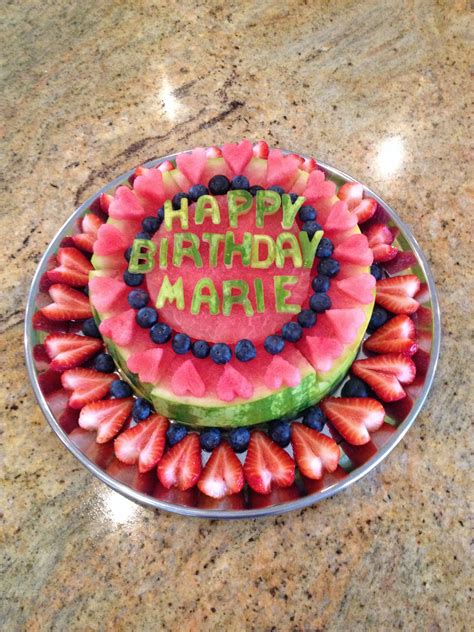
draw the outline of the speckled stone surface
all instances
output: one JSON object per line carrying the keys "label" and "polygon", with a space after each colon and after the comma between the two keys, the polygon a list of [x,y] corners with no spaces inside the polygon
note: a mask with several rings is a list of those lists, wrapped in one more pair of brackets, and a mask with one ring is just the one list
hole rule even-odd
{"label": "speckled stone surface", "polygon": [[[215,2],[27,2],[3,3],[4,109],[3,171],[6,181],[0,216],[2,245],[0,345],[3,462],[1,629],[6,631],[137,630],[456,631],[470,629],[469,511],[471,504],[469,469],[473,385],[469,353],[472,282],[468,259],[472,246],[468,231],[474,183],[468,181],[470,155],[468,42],[472,21],[468,1],[354,1],[306,2],[266,0],[231,5]],[[35,404],[23,364],[22,319],[27,290],[37,262],[54,233],[79,202],[125,170],[148,159],[199,144],[215,144],[246,136],[316,155],[349,172],[381,193],[412,227],[433,268],[440,294],[444,331],[441,360],[434,390],[409,435],[379,468],[348,491],[313,508],[276,518],[225,523],[184,519],[143,509],[125,500],[94,479],[56,440]]]}

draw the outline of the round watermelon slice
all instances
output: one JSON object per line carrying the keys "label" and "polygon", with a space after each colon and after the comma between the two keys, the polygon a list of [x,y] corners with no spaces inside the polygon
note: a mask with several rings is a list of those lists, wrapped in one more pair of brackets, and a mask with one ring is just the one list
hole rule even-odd
{"label": "round watermelon slice", "polygon": [[[294,415],[326,396],[344,376],[356,355],[372,312],[375,292],[370,270],[371,252],[347,206],[336,197],[334,184],[326,180],[322,172],[307,172],[301,168],[303,161],[294,155],[289,156],[272,149],[266,159],[250,154],[248,141],[224,147],[222,157],[210,157],[201,148],[178,158],[176,167],[167,171],[140,168],[129,193],[119,187],[111,203],[112,213],[104,227],[99,230],[92,261],[95,269],[91,274],[89,293],[94,313],[107,346],[121,372],[139,394],[152,402],[157,412],[190,425],[231,427],[257,424],[281,417]],[[166,273],[172,283],[182,276],[186,309],[178,309],[175,303],[166,303],[159,310],[159,320],[169,325],[175,333],[186,333],[193,340],[203,339],[211,343],[224,342],[232,348],[242,338],[251,339],[258,351],[255,359],[241,363],[235,356],[225,365],[215,364],[210,358],[198,359],[191,352],[181,355],[174,353],[170,342],[157,346],[150,338],[149,331],[138,326],[127,300],[128,292],[134,288],[126,286],[122,279],[127,263],[124,253],[141,229],[141,217],[152,214],[178,191],[187,192],[193,184],[207,184],[214,175],[241,175],[248,177],[251,186],[282,187],[285,191],[302,195],[319,211],[317,220],[340,254],[340,272],[332,281],[329,293],[333,308],[318,317],[315,327],[307,328],[298,343],[287,343],[279,355],[268,354],[263,344],[267,336],[280,333],[283,325],[297,315],[276,311],[273,275],[295,276],[296,282],[291,287],[291,302],[307,310],[313,290],[310,285],[320,259],[315,258],[313,268],[294,267],[291,259],[286,259],[282,268],[257,269],[243,265],[240,256],[234,257],[232,268],[224,267],[221,250],[216,267],[209,266],[209,245],[201,239],[206,232],[223,234],[229,230],[226,196],[216,196],[221,212],[221,223],[214,226],[208,217],[201,226],[193,223],[194,204],[190,204],[190,231],[200,238],[203,267],[197,267],[192,259],[186,256],[179,267],[170,265],[164,270],[157,265],[147,274],[141,287],[147,290],[154,305]],[[240,304],[234,307],[229,315],[211,314],[206,305],[197,316],[189,309],[194,285],[203,277],[211,278],[220,296],[223,281],[239,279],[247,282],[250,289],[249,298],[255,307],[256,296],[252,294],[255,279],[261,278],[266,312],[247,315]],[[297,218],[290,230],[281,228],[281,212],[265,216],[264,228],[256,227],[254,207],[239,219],[238,227],[233,229],[236,244],[242,241],[244,233],[264,234],[274,239],[284,230],[298,236],[302,224]],[[159,248],[162,239],[174,237],[163,224],[152,239]]]}

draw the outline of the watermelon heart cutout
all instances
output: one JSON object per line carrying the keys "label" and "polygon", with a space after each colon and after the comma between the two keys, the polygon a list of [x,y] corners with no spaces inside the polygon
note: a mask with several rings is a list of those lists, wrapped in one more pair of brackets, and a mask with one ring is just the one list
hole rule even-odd
{"label": "watermelon heart cutout", "polygon": [[101,322],[99,329],[102,335],[110,339],[118,345],[123,346],[130,344],[134,337],[135,332],[137,328],[136,319],[136,310],[130,309],[116,316],[111,317]]}
{"label": "watermelon heart cutout", "polygon": [[177,166],[190,182],[190,183],[195,184],[200,182],[207,164],[207,160],[206,149],[199,147],[188,153],[180,154],[176,160]]}
{"label": "watermelon heart cutout", "polygon": [[153,348],[145,351],[137,352],[131,355],[127,361],[127,365],[130,370],[137,374],[142,382],[154,383],[158,382],[161,376],[162,371],[160,366],[163,358],[164,350],[161,348]]}
{"label": "watermelon heart cutout", "polygon": [[222,374],[217,383],[217,394],[221,400],[229,402],[233,400],[237,397],[248,399],[252,397],[254,390],[252,384],[238,371],[230,365],[226,365]]}
{"label": "watermelon heart cutout", "polygon": [[253,147],[249,140],[244,140],[237,144],[224,144],[222,148],[222,153],[224,158],[234,174],[235,175],[241,175],[253,155]]}

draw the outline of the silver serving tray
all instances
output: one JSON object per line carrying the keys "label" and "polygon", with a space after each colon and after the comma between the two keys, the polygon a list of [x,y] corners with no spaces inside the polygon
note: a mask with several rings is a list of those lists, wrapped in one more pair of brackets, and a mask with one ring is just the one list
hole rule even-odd
{"label": "silver serving tray", "polygon": [[[425,296],[422,303],[424,316],[423,329],[425,339],[430,340],[429,349],[425,351],[425,367],[421,376],[417,373],[416,395],[411,398],[412,404],[406,415],[394,414],[396,427],[386,441],[380,441],[368,459],[363,450],[358,457],[345,458],[340,462],[348,473],[342,480],[322,484],[318,491],[307,493],[301,484],[295,487],[298,497],[285,502],[273,497],[268,498],[267,506],[258,508],[250,506],[244,509],[222,508],[217,509],[199,506],[202,501],[197,494],[194,501],[180,499],[179,495],[172,499],[164,500],[153,495],[151,480],[147,485],[138,477],[128,476],[128,482],[116,478],[102,466],[101,458],[84,454],[59,423],[57,411],[55,415],[38,380],[40,369],[33,355],[34,345],[41,341],[41,333],[33,329],[32,320],[38,308],[45,304],[40,287],[41,277],[47,269],[50,258],[55,255],[62,240],[73,232],[77,222],[98,198],[100,194],[113,192],[117,186],[127,181],[133,173],[133,169],[109,183],[83,203],[62,226],[46,250],[38,266],[29,293],[26,312],[24,337],[27,367],[32,386],[39,405],[49,424],[64,446],[96,477],[120,494],[142,505],[168,511],[187,516],[220,519],[249,518],[282,513],[307,507],[346,489],[374,469],[399,443],[414,421],[425,401],[432,384],[438,360],[440,345],[440,314],[434,281],[426,259],[408,227],[386,203],[368,187],[364,186],[365,194],[377,200],[380,212],[385,213],[391,226],[398,228],[399,234],[395,244],[404,251],[413,255],[408,267],[399,272],[406,273],[415,272],[426,286]],[[328,176],[339,184],[356,181],[352,177],[325,163],[318,161]],[[166,160],[174,161],[178,153],[148,162],[145,166],[152,167]]]}

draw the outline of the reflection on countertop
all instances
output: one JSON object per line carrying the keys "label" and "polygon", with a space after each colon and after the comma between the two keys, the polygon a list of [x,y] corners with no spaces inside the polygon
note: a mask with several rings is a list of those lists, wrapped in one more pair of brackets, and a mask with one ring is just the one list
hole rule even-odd
{"label": "reflection on countertop", "polygon": [[[8,175],[0,220],[4,259],[0,315],[5,493],[1,510],[4,531],[2,629],[9,630],[282,630],[466,630],[468,563],[467,521],[469,478],[468,432],[470,385],[467,321],[470,308],[469,244],[464,231],[474,188],[469,184],[468,43],[470,14],[466,2],[419,2],[409,5],[378,0],[362,3],[339,0],[330,3],[269,0],[232,6],[216,3],[94,3],[87,0],[80,3],[14,3],[4,7],[4,54],[8,62],[5,87],[4,172]],[[117,175],[146,160],[192,146],[217,144],[245,136],[317,156],[360,179],[381,194],[412,228],[430,262],[439,288],[444,326],[444,344],[435,389],[413,428],[383,465],[347,492],[307,510],[257,521],[221,522],[191,520],[154,512],[129,502],[94,479],[56,440],[35,404],[23,364],[22,321],[27,289],[40,256],[60,225],[80,202]]]}

